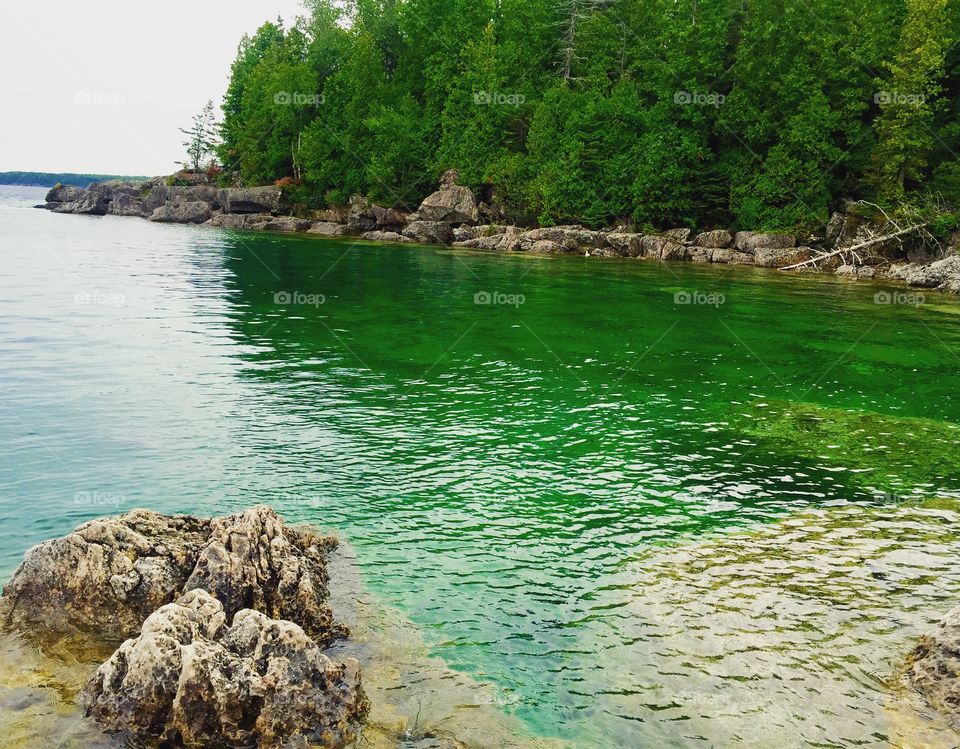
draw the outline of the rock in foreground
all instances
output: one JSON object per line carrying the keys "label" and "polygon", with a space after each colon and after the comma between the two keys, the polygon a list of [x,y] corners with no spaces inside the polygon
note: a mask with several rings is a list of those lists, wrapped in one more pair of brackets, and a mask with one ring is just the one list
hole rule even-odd
{"label": "rock in foreground", "polygon": [[126,641],[89,680],[80,697],[87,713],[111,730],[185,746],[273,747],[311,743],[327,747],[341,747],[353,740],[367,710],[357,661],[350,659],[338,666],[325,656],[301,628],[291,622],[272,619],[257,611],[246,609],[237,612],[230,627],[222,604],[203,590],[192,590],[175,602],[163,606],[145,620],[140,637]]}
{"label": "rock in foreground", "polygon": [[909,681],[926,699],[935,708],[946,716],[956,728],[960,728],[960,607],[948,614],[935,633],[924,638],[911,656],[907,677]]}
{"label": "rock in foreground", "polygon": [[169,516],[142,510],[86,523],[67,536],[41,544],[29,550],[0,597],[0,624],[30,630],[34,624],[55,630],[77,629],[110,643],[137,635],[144,620],[160,607],[199,587],[218,599],[229,618],[242,609],[255,609],[273,618],[293,620],[323,645],[347,633],[344,628],[334,623],[328,600],[326,556],[335,546],[336,540],[286,526],[271,508],[260,506],[239,514],[215,519]]}

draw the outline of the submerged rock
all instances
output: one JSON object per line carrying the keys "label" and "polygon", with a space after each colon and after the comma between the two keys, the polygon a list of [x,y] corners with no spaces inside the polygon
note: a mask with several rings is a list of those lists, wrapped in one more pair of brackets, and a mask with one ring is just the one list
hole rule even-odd
{"label": "submerged rock", "polygon": [[925,698],[933,707],[945,715],[956,728],[960,729],[960,607],[950,612],[940,624],[938,629],[931,635],[924,637],[911,656],[909,665],[906,675],[908,680]]}
{"label": "submerged rock", "polygon": [[242,513],[212,520],[180,516],[167,516],[143,510],[88,522],[66,536],[30,548],[0,597],[0,624],[28,630],[37,625],[57,631],[76,629],[112,643],[135,635],[152,611],[199,587],[215,595],[230,618],[240,609],[253,608],[275,618],[294,620],[323,645],[346,634],[345,627],[335,624],[327,600],[326,555],[336,546],[336,540],[286,526],[271,508],[259,506]]}
{"label": "submerged rock", "polygon": [[110,730],[127,732],[142,739],[157,739],[189,747],[278,747],[294,743],[341,747],[353,740],[369,707],[360,684],[360,666],[353,658],[335,665],[297,624],[272,619],[258,611],[243,609],[234,616],[231,627],[221,602],[203,590],[192,590],[177,600],[162,607],[145,619],[140,636],[126,641],[91,677],[80,696],[86,712]]}

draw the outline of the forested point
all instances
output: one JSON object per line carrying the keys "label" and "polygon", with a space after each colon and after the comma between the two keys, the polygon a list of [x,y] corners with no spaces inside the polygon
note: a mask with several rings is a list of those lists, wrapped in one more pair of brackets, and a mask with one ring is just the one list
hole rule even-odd
{"label": "forested point", "polygon": [[0,184],[4,185],[23,186],[52,187],[58,184],[76,186],[85,188],[92,183],[114,180],[145,181],[147,177],[136,177],[117,175],[84,174],[72,173],[56,173],[12,171],[8,172],[0,172]]}
{"label": "forested point", "polygon": [[284,184],[299,202],[314,208],[344,203],[355,193],[398,207],[414,208],[446,169],[459,169],[463,182],[487,199],[494,198],[513,223],[712,227],[799,230],[823,226],[831,209],[846,199],[871,200],[891,211],[919,209],[949,216],[960,201],[960,66],[960,4],[935,0],[428,0],[308,0],[308,13],[290,28],[271,21],[241,41],[224,101],[217,150],[224,184]]}

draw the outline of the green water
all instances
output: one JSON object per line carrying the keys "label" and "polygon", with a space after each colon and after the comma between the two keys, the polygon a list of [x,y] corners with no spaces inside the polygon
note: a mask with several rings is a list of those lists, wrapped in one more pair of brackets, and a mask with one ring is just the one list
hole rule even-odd
{"label": "green water", "polygon": [[[960,496],[960,302],[930,293],[922,306],[875,305],[877,287],[749,269],[588,259],[510,256],[155,225],[140,220],[57,216],[26,207],[38,197],[7,192],[0,203],[0,569],[7,576],[27,547],[95,516],[141,507],[212,515],[266,501],[292,520],[313,522],[349,537],[370,592],[414,621],[431,650],[450,667],[492,687],[499,707],[520,719],[531,735],[569,739],[586,746],[898,746],[898,729],[884,720],[892,693],[884,681],[917,635],[960,599],[960,579],[949,564],[960,550],[953,503],[923,503]],[[844,539],[856,550],[841,563],[850,574],[865,572],[864,598],[833,595],[850,581],[830,574]],[[722,305],[676,304],[675,293],[722,294]],[[739,568],[730,551],[755,548],[758,556]],[[688,556],[721,561],[679,569]],[[483,292],[514,304],[476,304]],[[282,292],[297,293],[301,304],[277,304]],[[809,589],[783,582],[807,577],[816,573]],[[748,643],[734,637],[761,624]]]}

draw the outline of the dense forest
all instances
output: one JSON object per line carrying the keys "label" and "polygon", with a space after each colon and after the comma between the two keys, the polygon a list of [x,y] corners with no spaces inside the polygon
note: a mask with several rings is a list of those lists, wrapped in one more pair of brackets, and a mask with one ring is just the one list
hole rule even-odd
{"label": "dense forest", "polygon": [[459,169],[464,183],[498,202],[515,222],[712,226],[770,229],[817,227],[842,198],[864,198],[891,207],[931,205],[944,212],[960,201],[960,48],[960,3],[939,0],[544,0],[307,0],[307,15],[290,28],[269,22],[241,42],[224,99],[217,151],[225,180],[257,185],[280,181],[312,207],[343,203],[356,193],[396,206],[415,206],[447,168]]}

